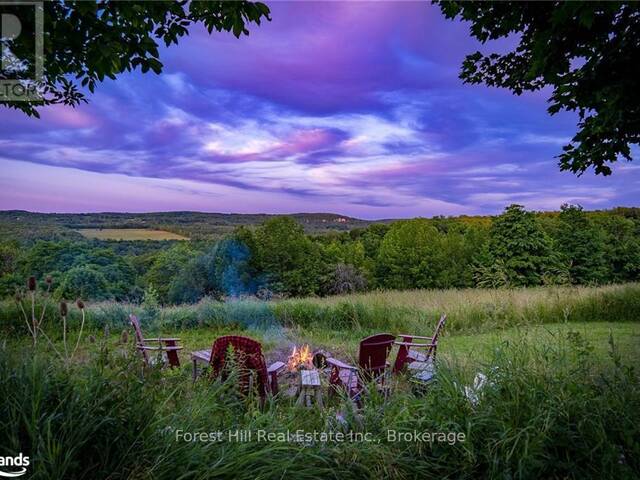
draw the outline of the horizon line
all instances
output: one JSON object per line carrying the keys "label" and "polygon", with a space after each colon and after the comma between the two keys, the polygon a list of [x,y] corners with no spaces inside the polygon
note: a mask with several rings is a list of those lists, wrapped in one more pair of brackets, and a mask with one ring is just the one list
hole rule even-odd
{"label": "horizon line", "polygon": [[[331,212],[300,212],[276,213],[256,212],[248,213],[183,210],[145,211],[141,212],[119,211],[97,211],[75,212],[55,212],[37,211],[18,209],[0,209],[0,214],[15,212],[44,215],[104,215],[108,214],[125,215],[144,215],[173,214],[182,213],[212,215],[243,216],[285,216],[308,215],[328,215],[360,221],[369,222],[381,222],[395,220],[442,217],[447,218],[474,217],[493,217],[501,214],[469,214],[447,215],[416,216],[385,218],[366,219],[339,213]],[[608,208],[598,209],[582,209],[586,212],[597,212],[610,211],[618,209],[640,209],[640,206],[633,206],[619,205]],[[559,208],[552,210],[539,210],[535,209],[527,210],[536,213],[553,213],[561,211]],[[509,205],[504,205],[503,210]]]}

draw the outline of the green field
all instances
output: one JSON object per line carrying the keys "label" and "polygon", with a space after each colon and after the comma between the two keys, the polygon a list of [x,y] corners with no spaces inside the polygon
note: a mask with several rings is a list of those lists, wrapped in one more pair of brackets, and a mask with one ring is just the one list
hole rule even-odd
{"label": "green field", "polygon": [[[0,323],[6,331],[6,341],[0,344],[0,397],[1,433],[7,453],[20,450],[33,459],[32,478],[243,478],[361,479],[372,478],[637,478],[640,471],[640,376],[636,367],[640,358],[640,284],[599,287],[552,287],[510,290],[420,290],[400,292],[377,292],[324,299],[308,298],[263,302],[247,299],[167,307],[109,302],[87,304],[85,334],[74,357],[66,361],[58,311],[50,307],[44,317],[47,339],[41,336],[34,350],[14,303],[0,303]],[[389,377],[390,396],[386,399],[370,387],[359,407],[341,394],[330,396],[324,376],[325,408],[311,410],[296,406],[286,375],[280,377],[281,392],[261,406],[257,398],[238,395],[235,381],[191,380],[190,351],[210,348],[217,336],[234,333],[261,340],[267,361],[286,360],[293,346],[307,343],[344,361],[355,362],[360,339],[375,332],[430,334],[440,313],[448,313],[449,321],[439,344],[436,381],[426,390],[414,389],[405,373]],[[282,434],[299,431],[369,435],[370,440],[340,442],[180,441],[175,432],[231,432],[236,430]],[[181,337],[180,369],[143,368],[126,317],[133,312],[140,317],[146,337],[175,336]],[[465,442],[389,441],[389,432],[452,432],[465,435]],[[488,376],[490,382],[479,394],[478,403],[472,403],[463,392],[479,372]],[[80,322],[78,309],[70,305],[68,343],[72,349]],[[395,348],[388,359],[395,360]]]}
{"label": "green field", "polygon": [[105,229],[78,229],[77,231],[86,238],[104,240],[124,240],[128,241],[143,240],[188,240],[187,237],[163,230],[128,228],[119,229],[115,228],[109,228]]}

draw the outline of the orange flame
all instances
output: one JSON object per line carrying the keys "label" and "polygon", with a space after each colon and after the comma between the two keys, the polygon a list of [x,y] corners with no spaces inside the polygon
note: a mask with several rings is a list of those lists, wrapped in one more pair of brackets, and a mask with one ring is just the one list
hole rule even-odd
{"label": "orange flame", "polygon": [[292,354],[290,355],[287,363],[287,367],[289,371],[295,371],[299,369],[312,369],[312,354],[310,350],[309,345],[305,344],[299,349],[295,346],[294,346]]}

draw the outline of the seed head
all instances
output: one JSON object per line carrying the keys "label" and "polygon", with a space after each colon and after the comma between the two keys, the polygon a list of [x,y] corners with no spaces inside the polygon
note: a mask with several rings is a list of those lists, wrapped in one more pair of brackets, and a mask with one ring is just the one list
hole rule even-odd
{"label": "seed head", "polygon": [[37,284],[36,277],[34,276],[29,276],[27,284],[28,290],[32,292],[36,290]]}
{"label": "seed head", "polygon": [[85,308],[84,302],[80,299],[77,299],[76,302],[77,307],[81,310]]}
{"label": "seed head", "polygon": [[89,342],[93,344],[94,342],[95,344],[96,339],[94,335],[90,335],[88,338]]}
{"label": "seed head", "polygon": [[124,329],[122,332],[121,337],[121,344],[127,344],[129,339],[129,334],[128,330]]}
{"label": "seed head", "polygon": [[45,282],[47,285],[51,285],[52,281],[52,278],[49,274],[47,277],[46,275]]}
{"label": "seed head", "polygon": [[62,317],[66,317],[68,314],[68,307],[66,302],[65,301],[61,301],[59,305],[60,313],[60,314]]}

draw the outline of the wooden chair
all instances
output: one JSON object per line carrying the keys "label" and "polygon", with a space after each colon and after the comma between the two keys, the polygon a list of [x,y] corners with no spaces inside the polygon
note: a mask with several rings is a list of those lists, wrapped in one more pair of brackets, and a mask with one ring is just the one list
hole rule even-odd
{"label": "wooden chair", "polygon": [[393,346],[396,336],[384,333],[367,337],[360,342],[358,362],[358,366],[353,366],[333,358],[326,358],[327,364],[332,367],[329,383],[332,388],[344,388],[352,399],[359,399],[360,393],[368,382],[375,381],[383,385],[389,365],[387,358]]}
{"label": "wooden chair", "polygon": [[[150,366],[152,362],[148,355],[147,351],[158,351],[167,355],[164,363],[168,363],[170,367],[180,367],[178,352],[184,347],[178,346],[179,338],[145,338],[142,333],[138,318],[134,315],[130,315],[129,319],[135,333],[136,339],[136,348],[141,352],[146,366]],[[149,343],[157,343],[157,346],[150,345]]]}
{"label": "wooden chair", "polygon": [[211,365],[213,378],[220,377],[224,379],[228,373],[225,367],[229,346],[233,350],[235,362],[240,368],[240,381],[241,389],[246,392],[250,389],[254,379],[257,380],[257,386],[260,397],[264,399],[268,390],[274,395],[278,393],[278,373],[284,369],[285,363],[278,361],[267,367],[263,353],[261,344],[257,341],[247,337],[230,335],[221,337],[215,340],[211,349],[192,352],[191,356],[193,364],[193,380],[197,379],[199,362]]}
{"label": "wooden chair", "polygon": [[[405,334],[398,335],[402,340],[394,342],[399,348],[393,370],[396,373],[402,371],[408,364],[409,368],[416,367],[417,369],[426,368],[427,364],[432,364],[435,360],[437,352],[438,339],[445,325],[447,315],[443,314],[440,319],[437,325],[433,336],[429,337]],[[414,339],[423,341],[415,344]]]}

